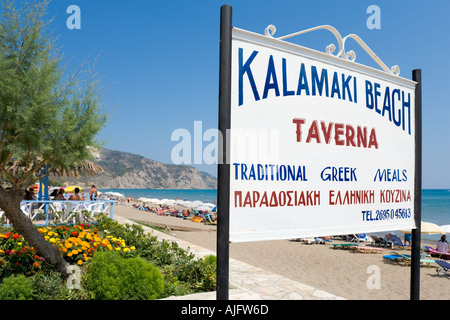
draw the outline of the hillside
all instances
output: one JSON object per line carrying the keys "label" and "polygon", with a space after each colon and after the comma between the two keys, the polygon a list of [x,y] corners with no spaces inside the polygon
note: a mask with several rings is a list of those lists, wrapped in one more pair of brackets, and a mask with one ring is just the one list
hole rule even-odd
{"label": "hillside", "polygon": [[49,179],[71,185],[73,184],[85,187],[95,184],[98,188],[105,189],[169,189],[216,189],[216,179],[212,176],[193,167],[182,165],[176,165],[164,164],[142,156],[125,152],[116,151],[100,148],[94,155],[94,161],[104,169],[105,173],[91,177],[82,177],[78,178],[56,177],[53,176]]}

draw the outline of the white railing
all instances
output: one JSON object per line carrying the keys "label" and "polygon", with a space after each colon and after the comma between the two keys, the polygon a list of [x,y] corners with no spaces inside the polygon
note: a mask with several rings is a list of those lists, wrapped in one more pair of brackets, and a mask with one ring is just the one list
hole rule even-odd
{"label": "white railing", "polygon": [[[21,211],[37,225],[62,224],[72,224],[86,222],[93,222],[98,214],[105,214],[113,218],[113,207],[114,201],[108,200],[86,201],[72,201],[50,200],[35,200],[31,201],[21,201]],[[2,211],[0,211],[0,224],[6,225],[10,225],[10,223]]]}

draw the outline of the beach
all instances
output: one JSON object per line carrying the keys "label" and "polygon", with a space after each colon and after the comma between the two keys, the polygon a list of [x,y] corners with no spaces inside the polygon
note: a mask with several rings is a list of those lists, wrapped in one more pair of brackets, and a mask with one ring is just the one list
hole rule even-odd
{"label": "beach", "polygon": [[[235,259],[338,296],[346,299],[359,300],[408,300],[410,296],[410,267],[384,261],[383,255],[391,254],[391,248],[385,248],[383,253],[360,253],[345,249],[334,249],[331,244],[308,244],[292,240],[277,240],[275,241],[262,241],[230,244],[230,258]],[[128,205],[114,205],[114,214],[132,220],[144,222],[164,229],[173,236],[210,250],[216,251],[216,226],[193,222],[170,216],[161,216],[152,212],[139,210]],[[420,300],[450,300],[450,277],[436,276],[437,265],[429,267],[421,267],[420,282]],[[379,274],[379,284],[372,279]],[[410,254],[410,250],[402,250],[401,253]],[[332,243],[339,243],[344,241],[334,240]]]}

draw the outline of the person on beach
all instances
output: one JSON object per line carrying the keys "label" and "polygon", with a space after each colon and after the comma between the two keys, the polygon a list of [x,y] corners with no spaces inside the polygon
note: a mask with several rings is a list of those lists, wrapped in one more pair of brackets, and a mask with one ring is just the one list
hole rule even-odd
{"label": "person on beach", "polygon": [[98,196],[98,192],[95,186],[96,185],[92,185],[90,190],[89,197],[91,201],[95,200]]}
{"label": "person on beach", "polygon": [[34,200],[34,191],[31,187],[30,189],[25,191],[24,201],[25,200]]}
{"label": "person on beach", "polygon": [[409,233],[405,233],[404,237],[404,241],[406,245],[407,244],[411,245],[411,234]]}
{"label": "person on beach", "polygon": [[69,199],[70,200],[78,201],[82,201],[85,199],[79,194],[80,190],[77,186],[74,191],[75,193],[75,194],[70,196]]}
{"label": "person on beach", "polygon": [[382,243],[384,247],[391,246],[392,246],[392,236],[390,232],[389,234],[388,234],[382,239]]}
{"label": "person on beach", "polygon": [[446,240],[446,236],[444,235],[442,235],[440,240],[438,242],[436,247],[436,251],[441,252],[445,252],[445,253],[449,252],[449,246],[447,241]]}
{"label": "person on beach", "polygon": [[54,200],[65,200],[64,194],[64,190],[62,187],[61,190],[60,188],[54,198]]}

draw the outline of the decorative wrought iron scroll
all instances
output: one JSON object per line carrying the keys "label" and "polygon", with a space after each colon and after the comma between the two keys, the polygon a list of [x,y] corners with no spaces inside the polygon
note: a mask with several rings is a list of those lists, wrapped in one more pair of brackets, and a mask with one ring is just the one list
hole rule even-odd
{"label": "decorative wrought iron scroll", "polygon": [[334,55],[333,52],[336,51],[336,46],[333,44],[328,45],[326,48],[326,53],[331,55],[345,59],[354,62],[356,59],[356,53],[352,50],[346,52],[345,47],[346,41],[350,38],[357,42],[380,67],[384,71],[391,74],[398,76],[400,73],[400,68],[396,65],[389,68],[384,64],[381,60],[358,35],[354,34],[349,34],[343,38],[337,30],[333,27],[329,25],[323,25],[304,30],[276,38],[275,39],[274,35],[276,31],[276,27],[270,24],[265,30],[265,36],[274,39],[278,40],[282,40],[303,34],[318,30],[327,30],[331,32],[335,37],[339,48],[338,53]]}

